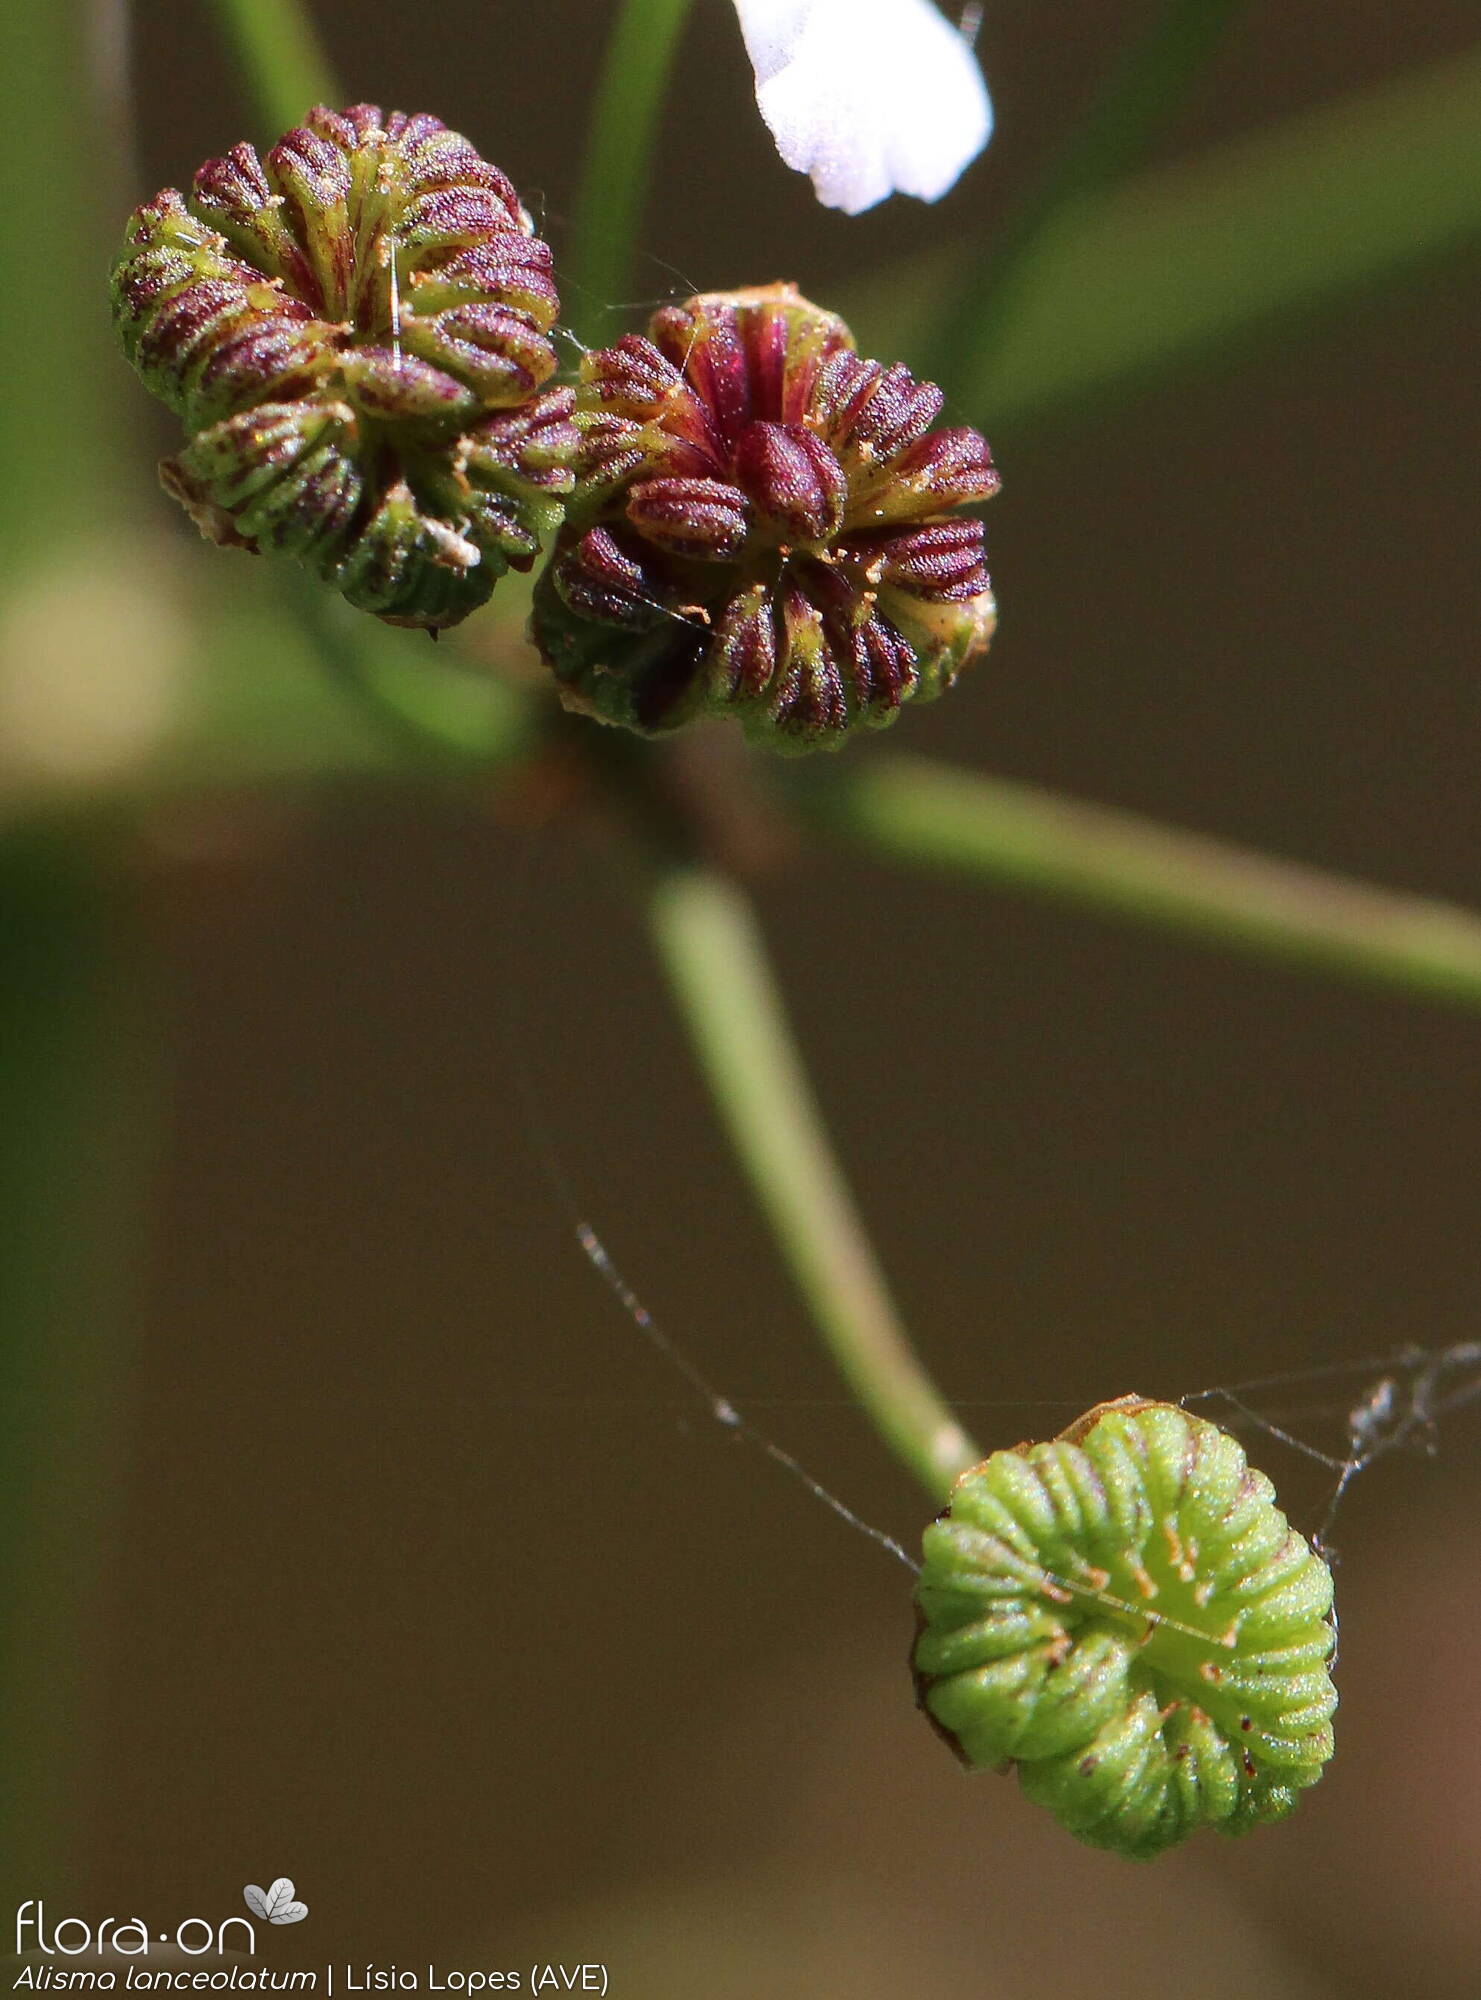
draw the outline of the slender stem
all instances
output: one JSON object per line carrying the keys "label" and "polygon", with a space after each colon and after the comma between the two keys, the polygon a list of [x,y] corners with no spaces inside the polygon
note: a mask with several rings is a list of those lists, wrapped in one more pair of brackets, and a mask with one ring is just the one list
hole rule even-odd
{"label": "slender stem", "polygon": [[[429,675],[424,654],[433,650],[424,634],[391,633],[347,607],[307,572],[295,571],[284,578],[291,611],[314,650],[328,680],[360,716],[398,765],[437,774],[487,777],[529,751],[537,729],[534,704],[526,691],[458,657]],[[450,648],[439,648],[445,661]]]}
{"label": "slender stem", "polygon": [[76,1804],[92,1776],[100,1594],[127,1426],[130,1294],[155,1135],[153,1028],[140,1004],[148,976],[127,947],[121,900],[106,882],[99,851],[77,832],[32,828],[0,838],[0,1209],[6,1245],[0,1260],[0,1769],[0,1849],[30,1877],[61,1889],[78,1865]]}
{"label": "slender stem", "polygon": [[[147,1065],[136,1065],[127,1021],[143,982],[119,950],[116,901],[104,872],[119,848],[119,830],[31,825],[0,829],[0,1774],[0,1855],[15,1864],[14,1875],[62,1893],[79,1879],[78,1801],[101,1771],[93,1738],[100,1630],[97,1595],[110,1531],[128,1352],[121,1284],[141,1176],[129,1152],[149,1126]],[[0,267],[16,273],[44,245],[45,283],[9,285],[0,327],[0,623],[13,656],[34,608],[117,555],[109,534],[130,515],[121,500],[120,427],[99,293],[115,216],[102,220],[98,196],[118,187],[117,122],[88,93],[99,77],[98,22],[79,6],[0,6],[0,72],[15,80],[0,127],[0,183],[22,195],[0,209]],[[3,810],[8,821],[34,803],[20,786]]]}
{"label": "slender stem", "polygon": [[1207,63],[1246,0],[1165,0],[1154,20],[1125,48],[1086,119],[1078,126],[1056,164],[1019,210],[997,251],[970,268],[958,299],[940,318],[941,331],[927,371],[954,388],[989,371],[1005,327],[1014,316],[1022,288],[1062,220],[1080,200],[1128,172],[1179,108],[1189,86]]}
{"label": "slender stem", "polygon": [[212,0],[221,28],[244,75],[265,133],[273,137],[299,124],[312,105],[338,103],[340,94],[332,69],[307,8],[297,0]]}
{"label": "slender stem", "polygon": [[1481,1009],[1481,917],[1455,905],[1367,886],[1120,812],[1059,797],[1036,788],[901,758],[838,774],[796,800],[824,826],[899,860],[938,866],[1177,933],[1200,937],[1318,971],[1334,971],[1420,996]]}
{"label": "slender stem", "polygon": [[833,1153],[750,906],[740,890],[710,872],[684,869],[661,875],[650,896],[649,917],[654,941],[730,1139],[836,1363],[886,1441],[936,1499],[946,1496],[954,1479],[983,1456],[956,1421],[913,1350]]}
{"label": "slender stem", "polygon": [[599,344],[612,323],[631,278],[637,236],[648,188],[652,159],[665,93],[691,0],[624,0],[607,48],[590,127],[582,181],[577,202],[564,289],[576,332],[588,344]]}
{"label": "slender stem", "polygon": [[98,305],[115,216],[101,226],[99,192],[109,189],[106,138],[100,150],[96,119],[78,84],[86,69],[86,23],[77,7],[0,6],[0,73],[13,79],[0,129],[0,177],[13,196],[0,204],[0,271],[23,273],[42,245],[46,283],[8,282],[0,322],[0,589],[8,596],[28,581],[38,560],[86,562],[85,536],[111,527],[117,519],[119,414],[105,316]]}

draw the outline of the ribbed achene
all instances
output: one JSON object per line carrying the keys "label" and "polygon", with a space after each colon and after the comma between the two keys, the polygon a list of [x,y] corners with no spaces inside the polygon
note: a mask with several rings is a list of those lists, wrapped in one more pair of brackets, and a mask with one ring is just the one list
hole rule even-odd
{"label": "ribbed achene", "polygon": [[753,738],[783,749],[836,748],[853,727],[889,724],[906,702],[938,695],[988,643],[996,620],[978,520],[948,510],[988,499],[999,485],[984,439],[968,428],[933,429],[944,402],[938,388],[858,355],[846,326],[784,284],[695,298],[655,314],[646,337],[630,336],[584,359],[577,395],[578,483],[552,566],[537,585],[534,633],[570,707],[646,734],[671,730],[703,714],[736,715]]}
{"label": "ribbed achene", "polygon": [[549,255],[507,178],[437,119],[357,105],[342,113],[316,107],[262,159],[245,143],[199,169],[188,197],[168,188],[134,214],[113,280],[114,313],[127,352],[148,386],[182,416],[190,441],[160,474],[206,535],[221,544],[296,555],[357,605],[399,625],[452,626],[485,601],[507,567],[530,568],[571,487],[575,441],[570,390],[545,388],[557,365],[550,334],[559,311]]}
{"label": "ribbed achene", "polygon": [[926,1532],[915,1665],[921,1704],[971,1768],[1017,1767],[1023,1788],[1083,1840],[1137,1858],[1151,1857],[1206,1824],[1234,1834],[1287,1815],[1333,1754],[1332,1581],[1327,1567],[1276,1507],[1273,1488],[1226,1432],[1175,1407],[1129,1397],[1098,1407],[1057,1441],[998,1452],[958,1481],[947,1511]]}

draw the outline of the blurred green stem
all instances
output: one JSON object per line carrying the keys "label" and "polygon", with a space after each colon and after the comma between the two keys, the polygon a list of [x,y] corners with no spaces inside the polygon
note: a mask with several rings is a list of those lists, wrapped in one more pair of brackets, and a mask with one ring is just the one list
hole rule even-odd
{"label": "blurred green stem", "polygon": [[139,968],[124,951],[118,900],[104,882],[97,851],[78,830],[10,833],[0,844],[0,1199],[5,1241],[0,1273],[0,1765],[0,1850],[35,1887],[59,1894],[69,1878],[88,1789],[98,1781],[90,1699],[96,1659],[96,1603],[103,1581],[128,1370],[124,1330],[137,1216],[154,1144],[153,1065],[141,1027]]}
{"label": "blurred green stem", "polygon": [[683,869],[662,874],[649,894],[651,934],[724,1125],[833,1358],[887,1443],[937,1501],[946,1497],[955,1478],[983,1456],[961,1429],[913,1350],[832,1150],[750,904],[738,888],[711,872]]}
{"label": "blurred green stem", "polygon": [[223,33],[247,82],[264,137],[271,139],[300,124],[306,112],[315,104],[337,105],[340,91],[310,15],[299,0],[212,0]]}
{"label": "blurred green stem", "polygon": [[[91,118],[78,79],[89,74],[80,8],[0,4],[0,73],[11,79],[0,129],[0,172],[7,195],[0,203],[0,268],[7,276],[0,330],[0,588],[24,576],[31,556],[87,557],[86,537],[115,525],[118,398],[106,365],[103,246],[98,231],[98,192],[109,185],[95,147],[103,117]],[[27,282],[22,274],[36,271],[39,251],[45,282]]]}
{"label": "blurred green stem", "polygon": [[[1169,376],[1260,328],[1409,272],[1481,239],[1481,46],[1216,145],[1176,166],[1137,176],[1066,205],[1014,278],[1012,308],[979,365],[965,352],[949,361],[951,395],[967,415],[991,426],[993,440],[1136,387],[1165,388]],[[846,302],[875,347],[915,353],[932,347],[960,268],[959,250],[916,258],[912,268]]]}
{"label": "blurred green stem", "polygon": [[536,706],[524,688],[497,677],[489,666],[458,657],[454,647],[440,648],[442,656],[429,672],[427,657],[433,650],[425,634],[395,632],[352,609],[309,573],[295,568],[283,578],[288,604],[332,687],[362,717],[374,743],[391,755],[394,765],[430,777],[491,778],[529,752],[538,732]]}
{"label": "blurred green stem", "polygon": [[652,158],[669,78],[691,0],[623,0],[607,48],[589,130],[586,156],[562,290],[574,328],[585,344],[600,344],[612,324],[631,281],[637,236],[649,185]]}
{"label": "blurred green stem", "polygon": [[[104,1568],[126,1355],[121,1278],[140,1177],[119,1172],[123,1151],[154,1128],[121,1032],[142,982],[119,958],[115,901],[104,870],[119,841],[116,821],[103,828],[32,826],[0,835],[0,1859],[15,1868],[22,1895],[62,1894],[74,1865],[84,1799],[104,1768],[92,1739],[97,1644],[96,1595]],[[0,264],[9,276],[0,329],[0,674],[25,666],[26,601],[112,553],[106,538],[138,504],[120,505],[119,410],[103,305],[105,254],[98,203],[127,178],[114,152],[119,124],[88,92],[101,78],[87,46],[100,24],[78,6],[0,6],[0,70],[11,82],[0,133]]]}
{"label": "blurred green stem", "polygon": [[1372,887],[1036,788],[901,756],[828,776],[821,785],[794,793],[795,803],[818,824],[902,861],[947,869],[1172,932],[1197,937],[1314,970],[1342,972],[1371,983],[1472,1008],[1481,1007],[1481,917],[1454,905]]}
{"label": "blurred green stem", "polygon": [[958,296],[939,316],[940,332],[925,371],[951,387],[988,372],[1004,326],[1013,316],[1022,286],[1063,215],[1079,201],[1126,173],[1176,114],[1191,83],[1208,62],[1246,0],[1165,0],[1152,24],[1132,40],[1107,79],[1088,116],[1077,126],[1056,164],[1013,219],[1001,244],[968,268]]}

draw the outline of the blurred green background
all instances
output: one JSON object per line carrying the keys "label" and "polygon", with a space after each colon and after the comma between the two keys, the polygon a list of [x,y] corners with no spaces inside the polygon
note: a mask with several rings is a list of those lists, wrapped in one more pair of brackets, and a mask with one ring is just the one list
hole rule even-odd
{"label": "blurred green background", "polygon": [[[870,1520],[913,1542],[926,1509],[832,1379],[710,1115],[601,823],[404,766],[319,672],[277,571],[199,547],[152,476],[172,433],[110,344],[103,274],[129,208],[259,125],[209,10],[182,0],[34,10],[8,0],[0,664],[0,1178],[9,1827],[1,1908],[44,1895],[53,1914],[231,1915],[244,1882],[291,1874],[311,1918],[263,1946],[273,1965],[601,1959],[642,2000],[1005,1995],[1083,1979],[1119,1995],[1473,1996],[1481,1987],[1476,1419],[1456,1418],[1434,1458],[1389,1458],[1356,1485],[1337,1523],[1343,1631],[1338,1761],[1289,1827],[1234,1846],[1204,1838],[1146,1873],[1075,1847],[1003,1782],[965,1779],[910,1707],[906,1577],[688,1403],[578,1254],[526,1108],[527,1085],[578,1201],[650,1308],[738,1404]],[[1479,1333],[1477,1020],[900,868],[794,833],[757,892],[826,1109],[920,1346],[985,1443],[1046,1433],[1101,1396],[1180,1393]],[[1481,907],[1475,352],[1481,282],[1462,179],[1449,255],[1414,212],[1415,256],[1296,307],[1049,397],[949,382],[955,414],[988,429],[1005,478],[988,530],[1004,625],[991,655],[949,700],[849,759],[905,748],[1052,786],[1348,873]],[[934,332],[923,280],[981,256],[1056,155],[1139,12],[1125,0],[989,8],[982,45],[1000,122],[991,150],[941,206],[829,216],[769,147],[729,6],[697,0],[665,126],[634,301],[786,276],[913,362]],[[1208,255],[1197,194],[1210,156],[1238,200],[1240,145],[1339,106],[1357,158],[1381,92],[1449,61],[1437,108],[1475,77],[1473,0],[1249,5],[1151,159],[1158,187],[1124,213],[1187,216],[1134,286],[1143,317]],[[605,28],[606,0],[446,0],[434,11],[365,0],[317,14],[347,92],[442,115],[513,175],[560,255]],[[1401,132],[1398,155],[1481,164],[1481,107],[1468,124]],[[1088,286],[1035,339],[1094,356],[1105,301]],[[1271,196],[1272,248],[1229,279],[1256,289],[1300,243],[1301,201]],[[381,640],[390,674],[479,700],[429,647]],[[1331,1417],[1301,1384],[1256,1393],[1261,1411],[1326,1444]],[[1256,1434],[1249,1443],[1309,1527],[1322,1480]]]}

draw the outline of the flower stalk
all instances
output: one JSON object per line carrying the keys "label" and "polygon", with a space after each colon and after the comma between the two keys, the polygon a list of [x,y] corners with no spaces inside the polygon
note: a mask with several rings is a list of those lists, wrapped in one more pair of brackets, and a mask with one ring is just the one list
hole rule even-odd
{"label": "flower stalk", "polygon": [[1445,902],[1378,888],[1027,785],[936,765],[922,758],[896,757],[830,774],[826,782],[794,790],[792,799],[820,826],[908,864],[944,868],[1157,929],[1220,944],[1242,952],[1470,1008],[1481,1008],[1481,915]]}
{"label": "flower stalk", "polygon": [[598,344],[614,326],[634,267],[636,241],[649,184],[653,154],[671,72],[691,0],[624,0],[607,47],[592,116],[569,253],[564,264],[567,302],[578,338]]}
{"label": "flower stalk", "polygon": [[1245,0],[1166,0],[1153,23],[1130,41],[1086,119],[1076,127],[1062,155],[1010,225],[1001,246],[984,261],[969,267],[956,302],[939,316],[940,330],[931,365],[940,379],[954,386],[989,372],[1005,328],[1015,315],[1021,291],[1064,218],[1082,201],[1131,169],[1179,109],[1193,81],[1212,58]]}
{"label": "flower stalk", "polygon": [[708,871],[680,868],[660,875],[649,892],[648,915],[651,936],[725,1129],[832,1357],[886,1443],[937,1502],[946,1498],[955,1479],[983,1456],[956,1420],[916,1355],[832,1148],[800,1053],[795,1044],[751,905],[738,887]]}
{"label": "flower stalk", "polygon": [[250,91],[255,113],[264,133],[277,133],[295,126],[311,104],[342,101],[333,71],[307,8],[297,0],[213,0],[224,38]]}

